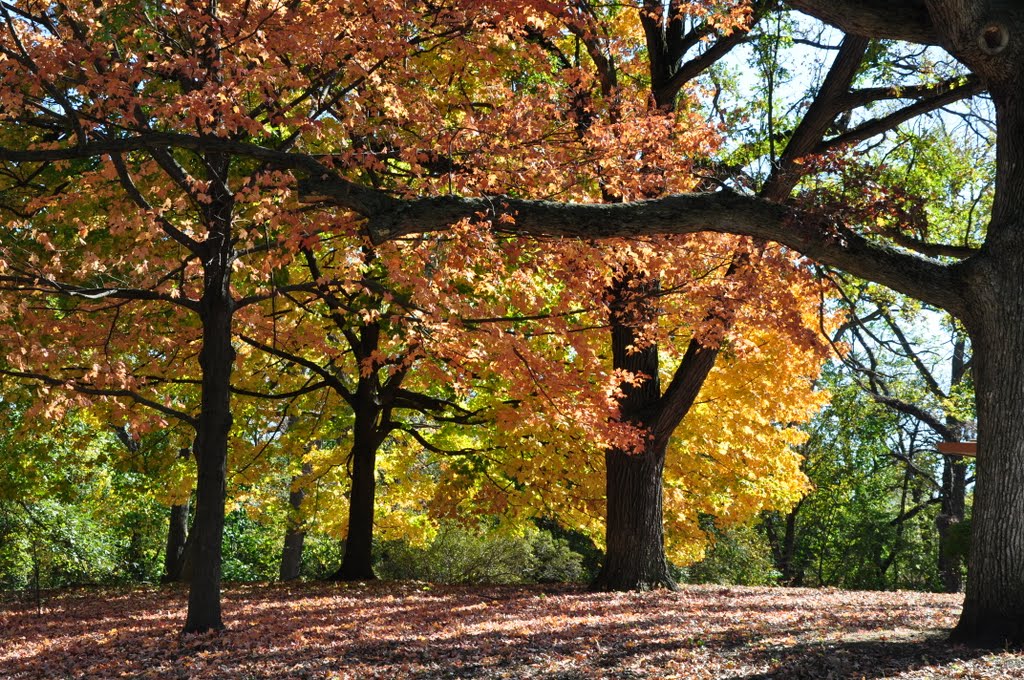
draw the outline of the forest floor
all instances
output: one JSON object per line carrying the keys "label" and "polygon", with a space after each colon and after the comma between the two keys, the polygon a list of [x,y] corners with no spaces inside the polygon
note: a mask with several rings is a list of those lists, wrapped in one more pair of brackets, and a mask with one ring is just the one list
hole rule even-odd
{"label": "forest floor", "polygon": [[0,595],[0,678],[587,678],[849,678],[1024,678],[1024,654],[975,650],[944,641],[959,612],[961,596],[914,593],[708,586],[686,586],[679,592],[594,594],[569,586],[495,587],[446,587],[419,583],[238,585],[224,589],[225,632],[181,636],[187,592],[181,587],[73,590],[43,593],[41,604]]}

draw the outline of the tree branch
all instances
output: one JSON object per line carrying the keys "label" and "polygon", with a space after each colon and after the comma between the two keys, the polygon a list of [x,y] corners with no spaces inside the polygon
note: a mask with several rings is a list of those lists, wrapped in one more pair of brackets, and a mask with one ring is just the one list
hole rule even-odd
{"label": "tree branch", "polygon": [[894,39],[923,44],[939,44],[939,37],[924,0],[904,0],[894,2],[890,0],[789,0],[787,4],[793,8],[839,28],[845,32],[872,38]]}

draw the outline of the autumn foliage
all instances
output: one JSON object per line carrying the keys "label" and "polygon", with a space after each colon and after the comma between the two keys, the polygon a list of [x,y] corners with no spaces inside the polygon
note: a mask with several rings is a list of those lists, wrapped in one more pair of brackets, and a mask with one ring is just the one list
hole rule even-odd
{"label": "autumn foliage", "polygon": [[[622,201],[692,191],[703,181],[696,164],[719,151],[720,129],[706,120],[698,88],[682,87],[674,109],[652,106],[640,15],[631,7],[584,12],[573,3],[497,2],[409,3],[30,3],[4,10],[0,52],[0,139],[25,153],[6,156],[0,266],[4,373],[33,392],[32,414],[55,419],[78,409],[137,440],[159,431],[170,433],[159,472],[169,504],[189,496],[194,478],[177,452],[194,447],[198,493],[195,542],[198,558],[189,629],[218,627],[219,549],[225,508],[247,507],[255,517],[281,501],[281,487],[322,489],[316,511],[297,509],[301,521],[346,539],[360,450],[369,451],[369,480],[380,478],[383,535],[427,537],[436,519],[494,515],[513,523],[548,516],[600,539],[605,451],[642,452],[650,434],[619,413],[623,397],[654,377],[613,367],[607,328],[628,325],[634,354],[656,346],[675,366],[693,343],[719,351],[718,364],[671,442],[665,473],[666,528],[674,560],[697,560],[706,543],[699,512],[732,524],[795,502],[807,486],[793,448],[801,439],[793,426],[809,418],[824,398],[811,387],[826,350],[817,335],[821,293],[806,262],[778,246],[725,236],[658,237],[609,241],[509,239],[484,216],[467,217],[446,233],[371,245],[363,233],[362,216],[298,195],[296,176],[323,173],[390,195],[494,195],[582,202]],[[721,15],[696,2],[686,9],[724,35],[747,26],[751,15],[743,3],[728,3]],[[620,289],[624,274],[658,283],[659,291]]]}

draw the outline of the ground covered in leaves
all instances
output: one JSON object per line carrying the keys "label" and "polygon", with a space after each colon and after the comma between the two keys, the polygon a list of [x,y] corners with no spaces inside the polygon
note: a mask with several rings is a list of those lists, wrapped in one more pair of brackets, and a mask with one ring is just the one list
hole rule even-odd
{"label": "ground covered in leaves", "polygon": [[595,594],[571,587],[443,587],[412,583],[365,584],[240,585],[225,589],[225,632],[181,636],[187,591],[179,588],[45,592],[40,603],[7,596],[0,605],[0,678],[672,678],[1024,678],[1024,654],[988,652],[950,645],[943,640],[958,614],[961,597],[923,593],[687,586],[680,592]]}

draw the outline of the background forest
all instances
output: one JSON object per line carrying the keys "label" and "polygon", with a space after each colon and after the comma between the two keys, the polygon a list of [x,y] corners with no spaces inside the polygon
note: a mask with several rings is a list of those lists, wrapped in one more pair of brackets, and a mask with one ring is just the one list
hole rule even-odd
{"label": "background forest", "polygon": [[[450,233],[372,244],[357,215],[300,201],[278,161],[225,150],[127,148],[7,170],[4,209],[14,217],[3,242],[4,383],[0,435],[0,588],[22,590],[86,584],[192,580],[196,540],[197,507],[211,508],[196,461],[211,460],[217,426],[226,430],[222,577],[228,581],[416,579],[446,583],[608,582],[609,557],[623,552],[613,501],[631,456],[658,460],[656,542],[663,536],[670,576],[629,575],[635,587],[681,581],[960,591],[965,579],[973,463],[937,453],[935,443],[972,438],[971,348],[963,328],[947,313],[803,259],[780,245],[720,235],[611,240],[516,240],[468,219]],[[192,62],[236,88],[218,100],[246,104],[213,111],[172,50],[187,44],[189,3],[136,31],[135,16],[93,16],[85,5],[60,16],[87,56],[108,39],[126,54],[123,90],[112,86],[102,58],[74,76],[77,95],[62,104],[45,41],[6,49],[45,68],[5,77],[5,121],[27,121],[44,146],[78,113],[104,142],[108,130],[223,132],[234,143],[308,154],[354,182],[391,192],[514,196],[612,204],[725,185],[780,202],[792,194],[912,250],[926,233],[966,248],[976,243],[990,202],[993,155],[987,103],[950,58],[902,44],[849,37],[765,2],[667,3],[678,15],[623,5],[509,3],[450,15],[394,9],[397,40],[379,38],[380,11],[359,4],[315,18],[345,38],[331,52],[290,22],[220,27],[237,38],[216,60]],[[223,417],[210,425],[211,365],[222,366]],[[61,32],[28,15],[6,19],[9,34]],[[231,264],[217,269],[207,251],[229,242]],[[834,111],[823,94],[836,87],[850,95]],[[294,58],[314,52],[319,76]]]}

